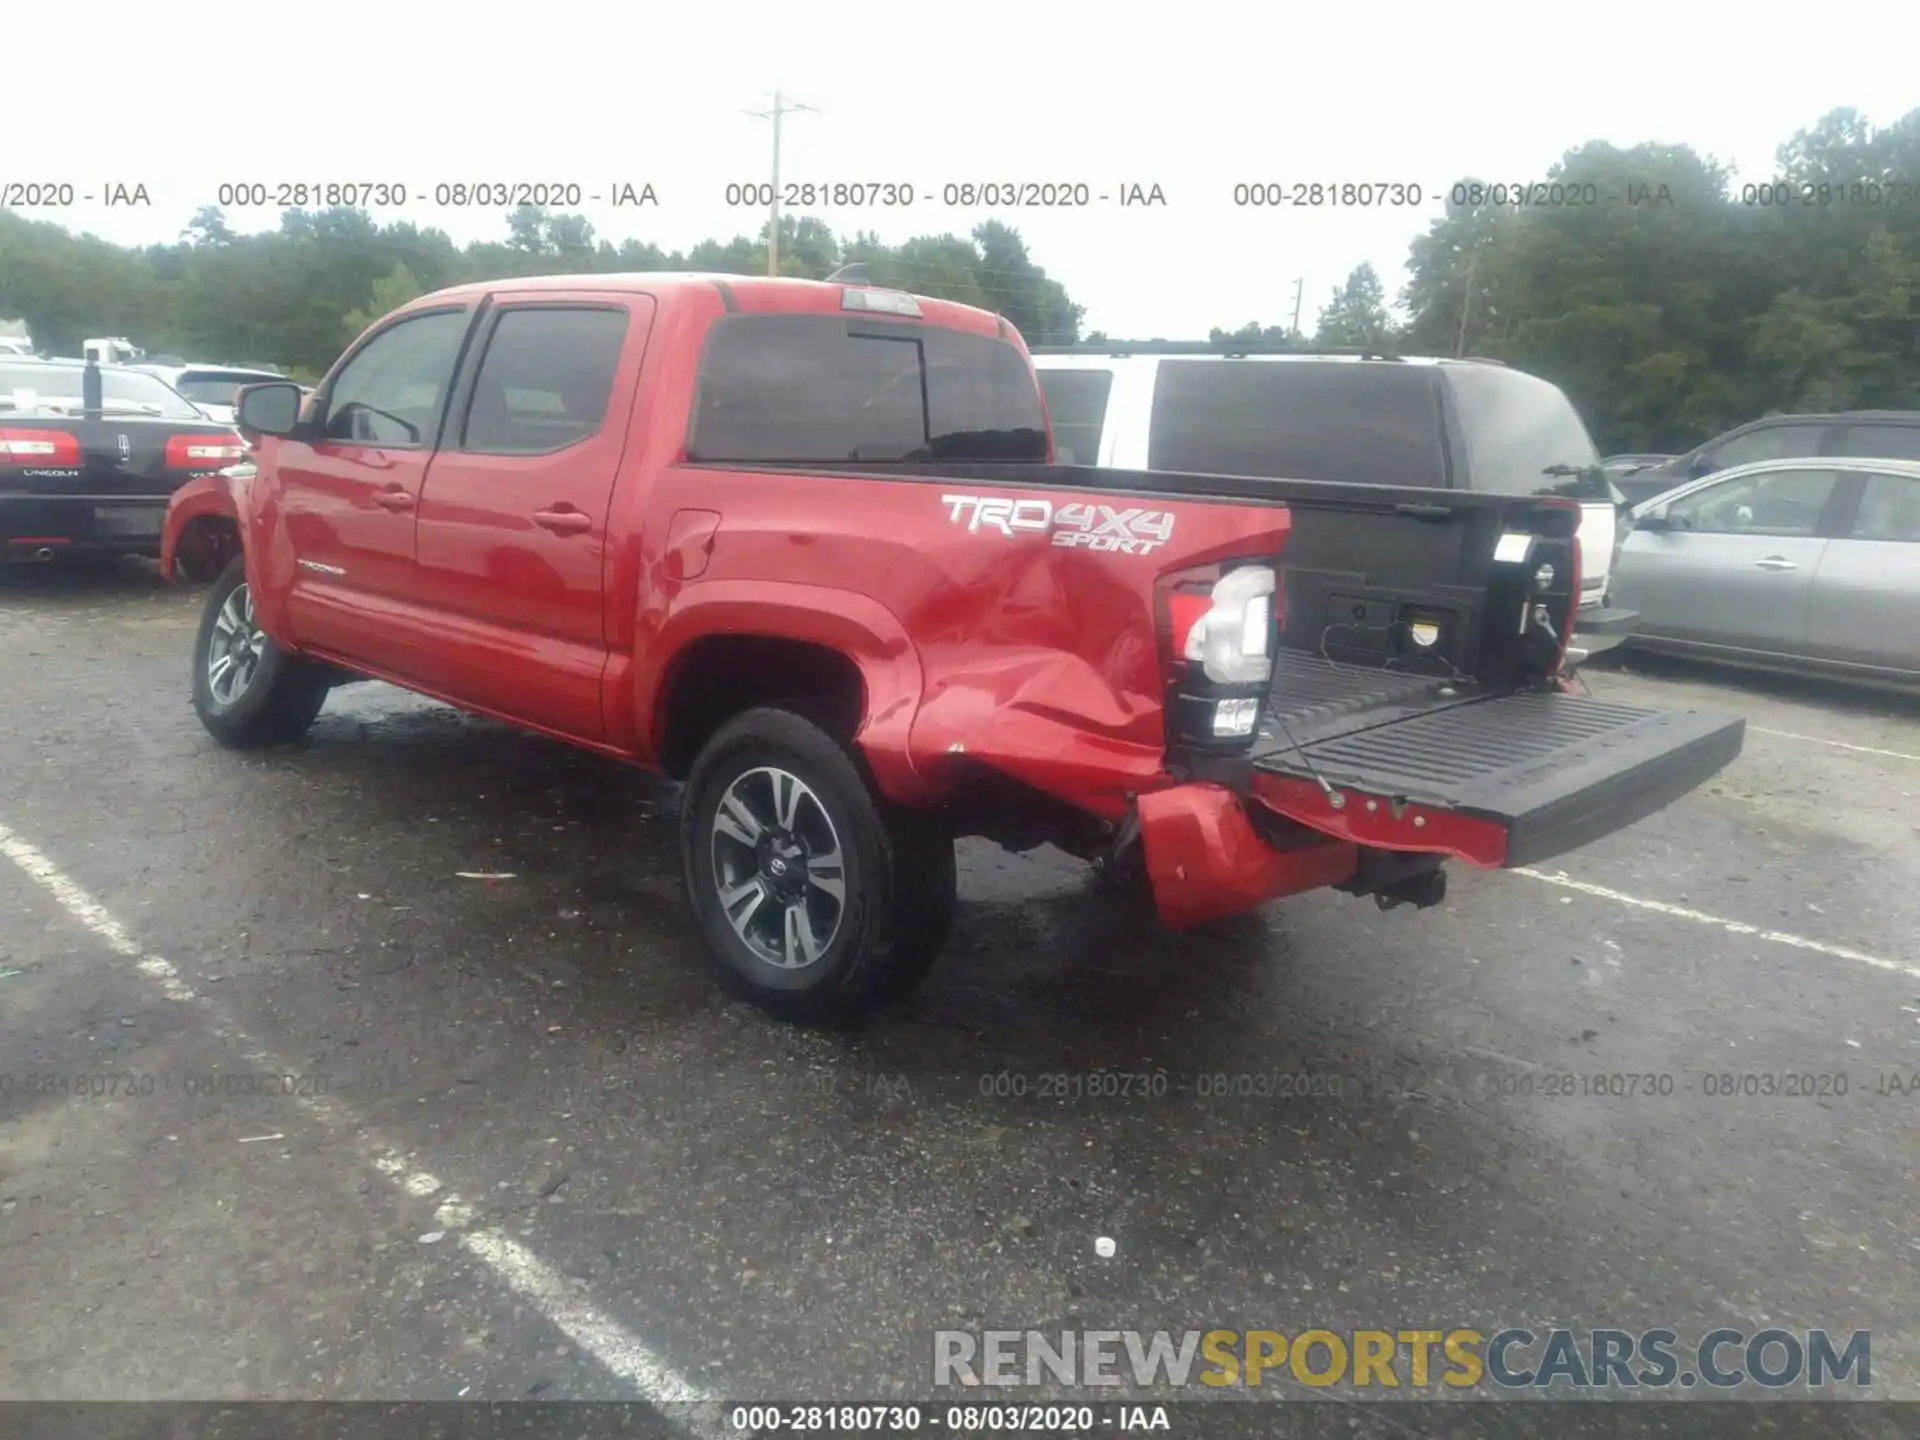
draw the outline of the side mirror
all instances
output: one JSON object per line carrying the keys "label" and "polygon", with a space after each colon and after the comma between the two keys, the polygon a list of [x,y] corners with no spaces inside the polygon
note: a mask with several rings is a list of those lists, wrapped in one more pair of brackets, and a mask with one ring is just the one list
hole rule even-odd
{"label": "side mirror", "polygon": [[1633,528],[1637,530],[1652,531],[1667,531],[1673,528],[1670,512],[1666,503],[1651,507],[1633,519]]}
{"label": "side mirror", "polygon": [[290,382],[268,382],[244,387],[238,392],[234,422],[240,430],[253,434],[284,437],[292,434],[297,427],[302,401],[300,387]]}
{"label": "side mirror", "polygon": [[1687,470],[1689,478],[1699,478],[1712,472],[1717,467],[1711,455],[1701,454],[1696,456],[1688,463]]}

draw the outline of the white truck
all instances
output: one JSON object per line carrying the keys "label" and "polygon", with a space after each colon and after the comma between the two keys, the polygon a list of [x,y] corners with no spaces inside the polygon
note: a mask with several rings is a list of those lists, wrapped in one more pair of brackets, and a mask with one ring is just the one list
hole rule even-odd
{"label": "white truck", "polygon": [[131,364],[144,358],[145,352],[124,337],[87,338],[83,343],[83,360],[104,365],[118,365]]}

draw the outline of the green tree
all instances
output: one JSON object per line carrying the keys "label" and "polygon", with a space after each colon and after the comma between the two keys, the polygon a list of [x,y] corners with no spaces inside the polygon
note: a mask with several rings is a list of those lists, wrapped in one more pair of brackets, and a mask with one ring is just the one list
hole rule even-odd
{"label": "green tree", "polygon": [[365,308],[350,311],[344,319],[345,343],[350,343],[362,333],[376,320],[425,293],[409,269],[402,263],[372,285],[370,301]]}
{"label": "green tree", "polygon": [[1363,263],[1352,271],[1343,285],[1335,291],[1328,305],[1320,314],[1315,341],[1316,346],[1333,348],[1352,347],[1383,348],[1390,344],[1394,335],[1394,327],[1386,309],[1384,287],[1372,265]]}

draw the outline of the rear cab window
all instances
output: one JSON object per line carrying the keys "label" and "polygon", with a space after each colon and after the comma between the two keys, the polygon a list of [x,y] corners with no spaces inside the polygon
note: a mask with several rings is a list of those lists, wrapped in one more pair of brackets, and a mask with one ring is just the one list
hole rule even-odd
{"label": "rear cab window", "polygon": [[1345,361],[1165,359],[1159,363],[1150,423],[1148,468],[1183,472],[1437,488],[1450,485],[1434,367]]}
{"label": "rear cab window", "polygon": [[1045,461],[1049,435],[1031,366],[1020,350],[1003,340],[923,324],[816,314],[733,315],[715,322],[706,339],[687,449],[689,461],[830,466],[857,461]]}

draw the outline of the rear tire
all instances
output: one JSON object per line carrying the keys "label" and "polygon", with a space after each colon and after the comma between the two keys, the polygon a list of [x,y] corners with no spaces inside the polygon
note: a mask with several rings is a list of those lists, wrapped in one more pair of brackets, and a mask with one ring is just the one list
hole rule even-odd
{"label": "rear tire", "polygon": [[712,736],[691,768],[681,818],[682,875],[717,978],[725,989],[782,1018],[815,1024],[841,1024],[909,991],[926,975],[945,944],[954,910],[955,874],[953,842],[931,817],[896,810],[870,785],[856,756],[813,722],[785,709],[756,708],[731,719]]}
{"label": "rear tire", "polygon": [[209,592],[195,643],[192,664],[193,704],[205,729],[223,746],[240,750],[296,742],[307,732],[325,701],[329,686],[325,670],[281,649],[255,624],[243,557],[234,557]]}

